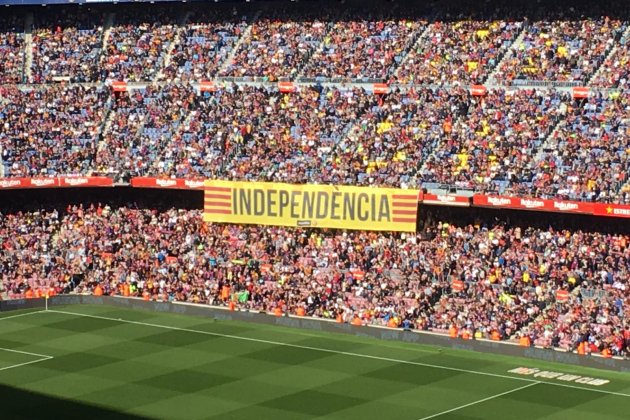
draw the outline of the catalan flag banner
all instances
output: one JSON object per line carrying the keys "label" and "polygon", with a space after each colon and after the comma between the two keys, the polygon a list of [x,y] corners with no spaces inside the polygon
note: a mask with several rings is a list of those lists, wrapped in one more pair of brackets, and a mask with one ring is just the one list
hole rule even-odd
{"label": "catalan flag banner", "polygon": [[207,180],[205,184],[204,222],[224,222],[229,223],[303,227],[412,232],[416,230],[419,191],[388,188],[381,188],[323,185],[298,185],[279,183],[227,181]]}

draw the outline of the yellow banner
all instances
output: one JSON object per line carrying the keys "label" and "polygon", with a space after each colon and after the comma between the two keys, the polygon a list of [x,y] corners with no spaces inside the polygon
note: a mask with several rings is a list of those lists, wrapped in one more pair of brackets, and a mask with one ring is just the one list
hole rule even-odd
{"label": "yellow banner", "polygon": [[302,227],[331,228],[360,230],[399,231],[411,232],[416,230],[417,209],[419,191],[403,189],[321,185],[298,185],[279,183],[206,180],[205,183],[204,222],[224,222],[228,223]]}

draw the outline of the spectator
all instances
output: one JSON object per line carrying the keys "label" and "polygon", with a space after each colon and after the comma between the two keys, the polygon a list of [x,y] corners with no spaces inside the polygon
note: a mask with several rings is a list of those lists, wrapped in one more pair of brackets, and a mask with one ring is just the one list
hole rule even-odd
{"label": "spectator", "polygon": [[99,136],[104,119],[107,95],[103,88],[89,88],[76,85],[70,85],[22,90],[11,88],[4,89],[2,94],[7,100],[0,109],[0,147],[7,176],[53,176],[65,174],[87,174],[92,170],[97,149]]}
{"label": "spectator", "polygon": [[50,13],[42,14],[35,14],[36,20],[33,30],[33,67],[31,83],[39,83],[66,80],[72,82],[96,82],[99,77],[98,63],[103,43],[103,17],[100,13],[87,8],[54,9]]}
{"label": "spectator", "polygon": [[[0,217],[0,278],[10,297],[20,296],[30,289],[53,287],[59,292],[89,293],[98,285],[105,294],[128,294],[158,299],[195,302],[270,311],[279,306],[292,314],[301,306],[309,316],[350,320],[358,318],[365,324],[399,326],[404,323],[407,327],[444,332],[452,325],[477,337],[515,339],[519,333],[530,335],[538,345],[574,348],[584,339],[600,351],[606,347],[616,355],[624,354],[630,299],[625,281],[630,273],[630,239],[627,235],[511,226],[502,223],[466,225],[430,221],[422,233],[412,234],[315,230],[202,223],[200,211],[176,209],[162,211],[132,207],[70,206],[64,211],[11,212]],[[557,290],[568,290],[571,296],[565,301],[558,299]],[[452,288],[456,280],[463,284],[459,292]]]}
{"label": "spectator", "polygon": [[10,15],[4,16],[0,16],[0,84],[17,83],[23,82],[24,50],[24,23],[21,15]]}
{"label": "spectator", "polygon": [[252,24],[250,33],[243,38],[231,61],[224,70],[220,72],[220,76],[247,77],[260,77],[270,81],[276,81],[284,78],[295,79],[300,69],[315,50],[328,30],[326,23],[330,18],[318,11],[297,9],[291,8],[278,8],[268,15],[264,15]]}
{"label": "spectator", "polygon": [[100,65],[104,79],[121,80],[135,82],[151,80],[163,64],[164,57],[175,37],[176,29],[174,12],[168,8],[152,8],[142,11],[131,9],[125,12],[117,13],[116,22],[109,35],[105,54],[101,56]]}
{"label": "spectator", "polygon": [[475,20],[473,21],[439,21],[430,25],[418,42],[409,52],[401,65],[397,70],[396,79],[400,83],[441,85],[457,83],[468,84],[482,84],[487,78],[490,72],[499,62],[522,28],[522,22]]}
{"label": "spectator", "polygon": [[622,25],[619,20],[604,18],[598,19],[567,21],[542,21],[534,22],[525,28],[525,34],[523,41],[513,46],[510,58],[504,61],[500,70],[497,74],[497,79],[511,82],[517,79],[523,79],[553,81],[573,81],[585,84],[601,64],[612,48],[616,37],[622,32]]}

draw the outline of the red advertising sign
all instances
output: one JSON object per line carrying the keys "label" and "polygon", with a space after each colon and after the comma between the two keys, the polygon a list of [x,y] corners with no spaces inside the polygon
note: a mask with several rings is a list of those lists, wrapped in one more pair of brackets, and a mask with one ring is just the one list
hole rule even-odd
{"label": "red advertising sign", "polygon": [[26,188],[30,186],[30,180],[27,178],[2,178],[0,181],[0,189],[9,189]]}
{"label": "red advertising sign", "polygon": [[389,93],[389,88],[387,84],[383,83],[376,83],[374,84],[373,85],[373,93],[376,94],[385,94]]}
{"label": "red advertising sign", "polygon": [[111,83],[112,89],[115,92],[125,92],[127,89],[127,83],[123,81],[114,81]]}
{"label": "red advertising sign", "polygon": [[111,178],[101,177],[62,176],[64,177],[27,178],[4,178],[0,179],[0,189],[15,189],[38,188],[71,187],[106,187],[113,186],[113,181]]}
{"label": "red advertising sign", "polygon": [[533,210],[555,212],[580,213],[587,214],[592,214],[594,207],[593,203],[572,201],[557,200],[553,200],[534,198],[510,197],[506,196],[497,196],[475,195],[473,198],[473,205],[477,206],[502,208],[524,210]]}
{"label": "red advertising sign", "polygon": [[296,87],[294,83],[290,82],[279,82],[278,84],[278,88],[280,92],[285,93],[289,93],[294,92],[296,91]]}
{"label": "red advertising sign", "polygon": [[27,188],[45,188],[58,187],[59,183],[58,178],[31,178],[27,180],[27,185],[24,186]]}
{"label": "red advertising sign", "polygon": [[139,177],[131,179],[131,186],[137,188],[156,188],[179,189],[195,189],[202,190],[204,186],[204,180],[190,180],[170,178]]}
{"label": "red advertising sign", "polygon": [[445,194],[423,194],[422,199],[423,204],[453,206],[470,207],[470,197]]}
{"label": "red advertising sign", "polygon": [[613,204],[597,203],[592,206],[594,206],[594,210],[593,214],[599,216],[617,217],[626,218],[630,218],[630,205]]}
{"label": "red advertising sign", "polygon": [[214,81],[201,81],[199,84],[199,88],[201,92],[214,92],[218,90],[218,88]]}
{"label": "red advertising sign", "polygon": [[109,187],[113,186],[113,181],[111,178],[103,177],[60,177],[58,179],[60,187]]}
{"label": "red advertising sign", "polygon": [[575,99],[583,99],[588,98],[590,91],[591,90],[587,87],[573,87],[572,92],[574,100]]}
{"label": "red advertising sign", "polygon": [[564,201],[560,200],[545,200],[550,202],[553,207],[550,211],[563,212],[578,213],[589,214],[593,214],[594,208],[594,204],[589,202]]}
{"label": "red advertising sign", "polygon": [[481,85],[473,85],[471,88],[471,95],[474,96],[485,96],[487,93],[487,89],[485,86]]}

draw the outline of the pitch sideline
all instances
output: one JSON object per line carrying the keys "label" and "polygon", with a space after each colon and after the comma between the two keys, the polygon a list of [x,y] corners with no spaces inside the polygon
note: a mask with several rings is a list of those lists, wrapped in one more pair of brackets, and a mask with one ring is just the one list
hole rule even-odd
{"label": "pitch sideline", "polygon": [[4,348],[0,347],[0,351],[5,351],[15,353],[24,354],[32,356],[38,357],[38,359],[9,366],[3,367],[0,368],[0,371],[2,371],[24,366],[49,360],[55,358],[52,356],[35,353],[19,350]]}
{"label": "pitch sideline", "polygon": [[498,398],[502,396],[517,392],[524,389],[540,384],[540,382],[538,381],[523,386],[494,395],[469,403],[456,407],[419,419],[420,420],[427,420],[447,414],[465,408],[485,402],[494,399]]}

